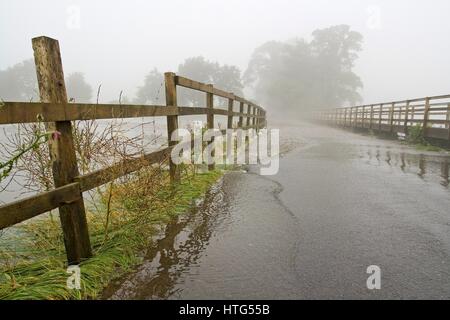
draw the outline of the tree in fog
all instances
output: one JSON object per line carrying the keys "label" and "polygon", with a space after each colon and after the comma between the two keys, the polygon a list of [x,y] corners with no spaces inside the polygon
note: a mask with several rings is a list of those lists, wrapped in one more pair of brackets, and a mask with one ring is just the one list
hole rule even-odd
{"label": "tree in fog", "polygon": [[92,87],[85,81],[84,74],[79,72],[75,72],[66,77],[65,81],[67,93],[69,100],[80,103],[90,103],[92,98],[93,92]]}
{"label": "tree in fog", "polygon": [[[6,101],[39,101],[39,93],[36,73],[35,64],[33,59],[27,59],[20,63],[6,69],[0,71],[0,98]],[[87,84],[82,73],[76,72],[71,74],[65,79],[66,87],[69,99],[72,98],[77,102],[90,102],[92,95],[92,90],[91,85]]]}
{"label": "tree in fog", "polygon": [[241,78],[241,73],[239,69],[234,66],[224,65],[222,66],[218,66],[213,77],[214,85],[218,88],[230,92],[235,93],[233,94],[241,96],[243,95],[242,91],[244,86],[243,86]]}
{"label": "tree in fog", "polygon": [[353,104],[361,99],[358,91],[363,85],[361,80],[353,71],[355,61],[361,48],[363,38],[360,33],[350,30],[350,26],[340,25],[314,31],[310,42],[303,39],[297,39],[285,42],[279,42],[273,41],[265,43],[254,51],[244,77],[245,83],[254,88],[257,99],[270,108],[294,110],[304,110],[339,106],[345,103]]}
{"label": "tree in fog", "polygon": [[[186,58],[183,64],[179,65],[178,74],[185,77],[208,84],[212,84],[219,89],[231,92],[237,95],[242,95],[243,85],[241,79],[241,72],[236,66],[223,65],[223,66],[216,62],[207,61],[203,56]],[[199,106],[205,105],[205,101],[204,94],[190,90],[180,90],[180,104],[191,104]]]}
{"label": "tree in fog", "polygon": [[37,80],[34,62],[33,59],[28,59],[4,70],[0,70],[0,98],[6,101],[38,101],[38,93]]}
{"label": "tree in fog", "polygon": [[138,87],[138,88],[134,102],[140,104],[165,104],[165,97],[164,78],[163,74],[159,72],[155,67],[150,73],[146,75],[143,86]]}

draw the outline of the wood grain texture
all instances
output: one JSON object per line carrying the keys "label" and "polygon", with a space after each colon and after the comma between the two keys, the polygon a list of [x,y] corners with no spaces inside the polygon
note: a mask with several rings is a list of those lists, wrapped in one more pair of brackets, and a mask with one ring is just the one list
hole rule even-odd
{"label": "wood grain texture", "polygon": [[[41,101],[51,103],[67,103],[67,97],[59,46],[58,41],[47,37],[40,37],[32,39],[32,44],[34,52],[37,76]],[[83,260],[89,258],[92,254],[83,197],[78,193],[79,200],[69,204],[59,207],[59,214],[64,237],[64,241],[69,264],[77,264]],[[72,132],[72,126],[70,121],[59,121],[54,123],[54,129],[59,132],[60,136],[52,142],[50,147],[51,151],[52,169],[54,182],[56,188],[72,183],[74,178],[79,175],[78,170]],[[62,107],[55,109],[55,112],[64,112]]]}
{"label": "wood grain texture", "polygon": [[27,220],[57,208],[74,202],[80,200],[81,196],[80,187],[79,183],[73,183],[57,188],[51,191],[43,193],[30,197],[16,201],[0,207],[0,229],[6,228]]}
{"label": "wood grain texture", "polygon": [[[175,73],[165,73],[165,85],[166,101],[166,105],[171,106],[177,106],[177,100],[176,77]],[[168,142],[169,148],[177,144],[177,141],[171,139],[172,135],[178,128],[178,116],[175,115],[171,116],[167,116],[167,126]],[[178,167],[171,159],[169,163],[170,178],[172,182],[180,182],[180,173]]]}
{"label": "wood grain texture", "polygon": [[85,175],[81,176],[75,178],[75,181],[79,182],[81,192],[87,191],[95,188],[126,175],[137,171],[143,167],[162,162],[169,159],[171,151],[174,147],[169,147],[158,151],[147,154],[141,157],[123,160],[118,163],[106,168],[103,168]]}

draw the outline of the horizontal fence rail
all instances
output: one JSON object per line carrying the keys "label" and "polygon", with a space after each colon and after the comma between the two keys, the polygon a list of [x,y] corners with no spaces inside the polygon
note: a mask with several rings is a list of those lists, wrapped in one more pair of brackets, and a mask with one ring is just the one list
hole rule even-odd
{"label": "horizontal fence rail", "polygon": [[348,128],[358,128],[384,132],[408,134],[411,127],[418,126],[423,127],[423,137],[450,141],[450,95],[437,96],[367,105],[342,108],[338,108],[314,112],[313,119],[322,123],[329,125],[333,125]]}
{"label": "horizontal fence rail", "polygon": [[[142,168],[168,160],[171,180],[176,183],[180,178],[178,167],[171,161],[170,154],[176,142],[170,140],[171,135],[178,127],[178,116],[207,115],[207,128],[214,129],[214,115],[227,116],[227,129],[233,129],[233,117],[238,117],[237,127],[245,129],[253,128],[258,130],[266,126],[266,111],[254,103],[228,92],[216,88],[212,85],[202,83],[171,73],[165,73],[166,105],[97,104],[68,103],[67,99],[58,41],[47,37],[33,38],[33,44],[41,103],[2,102],[0,109],[0,125],[43,122],[52,124],[61,134],[57,147],[56,155],[52,158],[55,189],[4,205],[0,207],[0,230],[14,225],[55,209],[59,208],[60,217],[68,261],[71,264],[76,264],[92,255],[82,193],[100,186],[123,176],[137,171]],[[108,167],[83,175],[79,175],[75,156],[71,122],[77,120],[142,118],[143,117],[167,117],[168,147],[136,158],[127,159]],[[206,94],[206,107],[177,106],[177,86],[199,91]],[[214,96],[228,99],[228,110],[214,108]],[[239,102],[239,111],[235,111],[235,102]]]}

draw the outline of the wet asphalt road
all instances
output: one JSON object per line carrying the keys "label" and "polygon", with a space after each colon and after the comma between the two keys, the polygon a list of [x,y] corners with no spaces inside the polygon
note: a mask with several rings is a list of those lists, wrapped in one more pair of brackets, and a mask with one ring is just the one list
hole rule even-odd
{"label": "wet asphalt road", "polygon": [[[105,290],[104,298],[121,299],[399,299],[450,298],[450,221],[449,156],[445,154],[423,153],[393,142],[331,128],[323,128],[307,124],[285,126],[281,133],[283,155],[278,175],[265,177],[252,173],[229,173],[208,194],[203,202],[188,215],[168,226],[155,246],[148,254],[142,266],[132,273],[120,279]],[[381,290],[368,291],[366,270],[371,264],[381,267]]]}

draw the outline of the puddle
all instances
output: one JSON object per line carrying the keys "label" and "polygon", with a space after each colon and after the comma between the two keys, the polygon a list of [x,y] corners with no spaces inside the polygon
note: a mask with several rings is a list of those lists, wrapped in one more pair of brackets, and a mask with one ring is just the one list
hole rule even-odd
{"label": "puddle", "polygon": [[181,275],[199,260],[213,233],[221,223],[226,229],[227,211],[227,203],[220,182],[210,190],[203,200],[199,203],[187,214],[167,225],[160,238],[147,253],[144,259],[144,263],[131,276],[127,275],[115,281],[106,288],[103,293],[103,299],[165,299],[176,294],[180,289],[175,288]]}
{"label": "puddle", "polygon": [[360,159],[369,165],[382,166],[388,167],[406,174],[412,174],[425,181],[438,183],[443,187],[448,189],[450,182],[449,177],[450,157],[445,155],[433,155],[409,153],[393,149],[388,149],[381,147],[368,147],[359,151]]}

